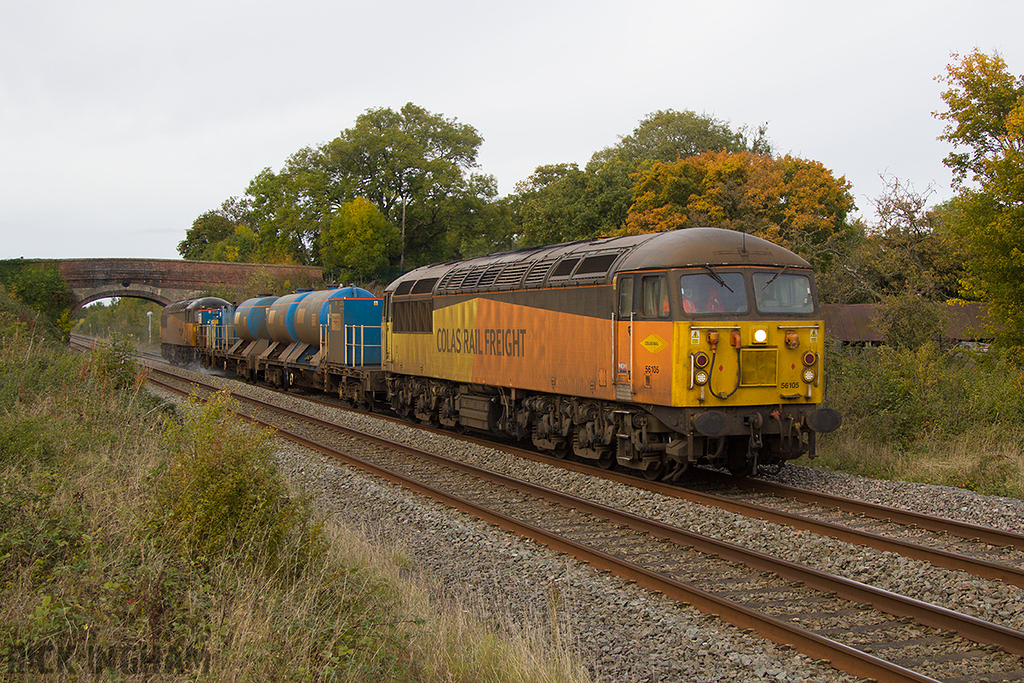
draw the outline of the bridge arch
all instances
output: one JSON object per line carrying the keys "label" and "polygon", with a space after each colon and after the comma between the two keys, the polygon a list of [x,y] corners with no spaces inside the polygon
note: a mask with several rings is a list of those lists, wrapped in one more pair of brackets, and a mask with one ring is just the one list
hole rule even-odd
{"label": "bridge arch", "polygon": [[[136,287],[127,288],[100,288],[76,292],[77,303],[71,312],[72,316],[83,308],[96,301],[111,298],[139,298],[159,305],[163,307],[174,301],[154,291],[149,291]],[[181,298],[190,298],[186,296]]]}

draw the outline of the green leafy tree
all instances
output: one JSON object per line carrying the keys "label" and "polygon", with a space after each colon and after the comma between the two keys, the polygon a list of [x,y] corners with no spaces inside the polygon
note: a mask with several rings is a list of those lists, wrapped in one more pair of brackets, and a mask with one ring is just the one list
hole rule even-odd
{"label": "green leafy tree", "polygon": [[617,160],[635,168],[647,161],[673,162],[678,159],[698,155],[704,152],[725,150],[730,152],[753,151],[765,155],[771,155],[770,145],[765,137],[766,125],[756,131],[753,141],[748,138],[749,131],[745,128],[734,131],[725,122],[687,110],[679,112],[670,109],[656,111],[646,116],[630,135],[622,136],[617,144],[609,147],[594,155],[594,160],[600,162]]}
{"label": "green leafy tree", "polygon": [[217,210],[211,210],[202,214],[194,220],[191,228],[187,231],[185,239],[178,244],[177,251],[185,260],[205,260],[209,258],[206,252],[211,246],[233,234],[235,223],[222,212]]}
{"label": "green leafy tree", "polygon": [[275,173],[269,168],[264,169],[252,180],[246,190],[244,204],[248,221],[256,228],[259,262],[309,264],[318,262],[319,234],[328,221],[333,208],[322,193],[322,183],[317,177],[318,156],[311,149],[305,148],[290,156],[280,173]]}
{"label": "green leafy tree", "polygon": [[901,293],[883,296],[877,309],[873,324],[880,331],[887,345],[899,348],[907,348],[915,350],[928,343],[940,345],[948,316],[943,304],[925,298],[909,289]]}
{"label": "green leafy tree", "polygon": [[941,96],[949,109],[936,115],[947,124],[940,139],[953,143],[955,149],[943,162],[952,169],[958,194],[950,203],[945,231],[946,238],[960,250],[967,271],[962,283],[964,296],[990,304],[990,314],[997,323],[1000,342],[1016,347],[1024,347],[1024,79],[1011,75],[1005,62],[999,55],[988,56],[976,50],[967,56],[954,55],[943,81],[947,87]]}
{"label": "green leafy tree", "polygon": [[231,220],[232,226],[217,222],[215,234],[204,221],[187,243],[206,258],[218,260],[247,260],[256,262],[318,264],[341,269],[340,253],[359,253],[366,245],[338,245],[339,234],[355,235],[336,228],[349,218],[335,219],[342,208],[360,197],[373,203],[385,220],[399,231],[398,250],[384,249],[391,257],[390,268],[369,267],[373,272],[384,273],[437,260],[461,257],[466,249],[475,250],[506,243],[512,228],[505,209],[491,210],[498,191],[493,176],[472,173],[482,138],[474,128],[408,103],[399,112],[386,108],[371,109],[357,118],[355,125],[324,145],[303,148],[289,157],[279,172],[266,167],[249,184],[243,197],[227,201],[214,215]]}
{"label": "green leafy tree", "polygon": [[220,241],[213,244],[204,252],[203,260],[245,263],[278,262],[262,258],[259,237],[248,225],[238,225],[229,236]]}
{"label": "green leafy tree", "polygon": [[377,208],[375,204],[364,198],[358,198],[341,206],[334,214],[322,237],[322,257],[325,270],[334,274],[336,282],[349,281],[367,282],[386,276],[393,256],[397,253],[399,236],[398,231]]}
{"label": "green leafy tree", "polygon": [[575,164],[556,164],[537,167],[531,176],[517,185],[513,203],[524,246],[533,246],[587,238],[599,234],[601,229],[600,222],[594,220],[598,206],[587,203],[595,198],[589,190],[593,177]]}
{"label": "green leafy tree", "polygon": [[[222,261],[256,263],[300,263],[305,261],[300,250],[283,246],[273,223],[269,221],[261,232],[251,227],[259,215],[255,210],[253,197],[242,198],[234,197],[225,201],[219,209],[207,211],[195,220],[184,241],[179,243],[178,250],[182,257],[188,260]],[[270,172],[268,168],[252,182],[262,181]]]}
{"label": "green leafy tree", "polygon": [[483,140],[475,128],[409,103],[397,111],[387,108],[370,109],[358,118],[355,125],[321,148],[319,162],[325,175],[323,179],[329,197],[363,197],[374,203],[385,217],[400,229],[398,267],[404,269],[451,255],[444,253],[451,247],[445,235],[452,226],[452,215],[460,204],[471,198],[493,199],[496,194],[493,180],[483,182],[468,172],[475,167],[478,150]]}
{"label": "green leafy tree", "polygon": [[70,329],[70,309],[74,304],[74,296],[61,274],[55,261],[13,259],[0,261],[0,284],[10,297],[24,304],[39,314],[46,316],[66,334]]}

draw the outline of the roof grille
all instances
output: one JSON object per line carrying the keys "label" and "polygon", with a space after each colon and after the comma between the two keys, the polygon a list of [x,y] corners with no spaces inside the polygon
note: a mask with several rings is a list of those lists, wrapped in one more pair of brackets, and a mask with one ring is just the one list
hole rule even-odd
{"label": "roof grille", "polygon": [[477,284],[477,288],[480,289],[486,288],[492,286],[501,273],[506,268],[506,263],[497,263],[488,268],[481,276]]}
{"label": "roof grille", "polygon": [[463,291],[475,289],[484,273],[487,269],[489,264],[484,264],[472,267],[467,274],[461,284],[460,290]]}
{"label": "roof grille", "polygon": [[515,289],[519,286],[524,274],[531,268],[532,262],[516,262],[508,265],[494,283],[496,289]]}
{"label": "roof grille", "polygon": [[523,282],[523,288],[536,288],[543,284],[548,272],[558,258],[550,258],[535,262],[527,274]]}
{"label": "roof grille", "polygon": [[420,294],[431,293],[437,281],[437,278],[429,278],[418,280],[412,288],[411,294]]}

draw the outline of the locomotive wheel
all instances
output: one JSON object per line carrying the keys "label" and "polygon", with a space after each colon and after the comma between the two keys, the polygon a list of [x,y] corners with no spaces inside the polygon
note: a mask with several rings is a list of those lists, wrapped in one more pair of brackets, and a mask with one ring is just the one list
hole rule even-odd
{"label": "locomotive wheel", "polygon": [[609,470],[613,468],[616,463],[616,458],[614,454],[610,452],[604,454],[596,461],[596,465],[603,470]]}
{"label": "locomotive wheel", "polygon": [[660,479],[665,470],[664,466],[660,463],[656,465],[649,465],[647,469],[642,471],[642,474],[645,479],[649,481],[656,481]]}

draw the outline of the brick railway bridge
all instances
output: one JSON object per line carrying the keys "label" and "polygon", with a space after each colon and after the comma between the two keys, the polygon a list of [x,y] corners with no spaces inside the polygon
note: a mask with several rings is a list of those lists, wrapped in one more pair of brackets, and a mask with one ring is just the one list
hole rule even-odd
{"label": "brick railway bridge", "polygon": [[76,300],[72,313],[95,300],[117,297],[137,297],[163,305],[198,294],[207,289],[241,290],[256,283],[290,281],[293,287],[309,286],[323,280],[320,267],[153,259],[65,259],[54,261]]}

